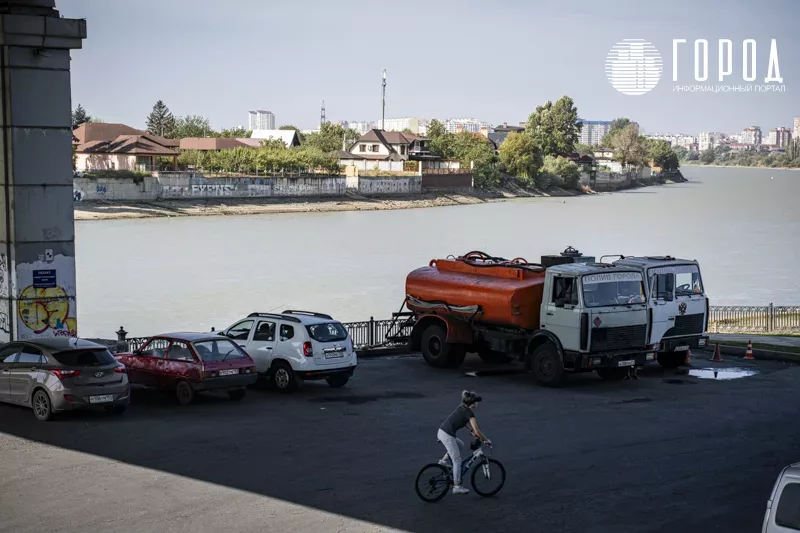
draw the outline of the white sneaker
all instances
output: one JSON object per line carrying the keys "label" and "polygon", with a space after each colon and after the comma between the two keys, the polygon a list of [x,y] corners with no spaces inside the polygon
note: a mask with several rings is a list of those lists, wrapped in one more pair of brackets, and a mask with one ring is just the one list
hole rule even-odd
{"label": "white sneaker", "polygon": [[452,493],[455,494],[461,495],[465,495],[470,493],[470,491],[462,486],[453,486]]}
{"label": "white sneaker", "polygon": [[439,460],[438,463],[440,465],[449,468],[452,466],[450,462],[446,460]]}

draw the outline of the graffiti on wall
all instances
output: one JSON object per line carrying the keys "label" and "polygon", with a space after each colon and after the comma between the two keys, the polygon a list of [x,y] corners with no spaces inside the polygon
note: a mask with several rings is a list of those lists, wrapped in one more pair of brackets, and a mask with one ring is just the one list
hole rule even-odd
{"label": "graffiti on wall", "polygon": [[77,337],[77,322],[75,309],[74,288],[75,279],[74,258],[56,254],[51,261],[38,261],[31,263],[17,264],[17,286],[22,287],[18,295],[17,319],[19,338],[44,337]]}
{"label": "graffiti on wall", "polygon": [[0,253],[0,298],[6,298],[10,295],[9,284],[9,273],[7,257],[5,253]]}
{"label": "graffiti on wall", "polygon": [[202,192],[211,192],[217,194],[224,194],[235,190],[235,186],[226,184],[204,184],[202,185],[191,185],[191,189],[193,193]]}
{"label": "graffiti on wall", "polygon": [[83,191],[81,190],[74,189],[73,192],[73,200],[77,202],[82,201],[85,195]]}
{"label": "graffiti on wall", "polygon": [[107,190],[105,185],[97,185],[96,188],[96,192],[100,194],[104,194],[108,191]]}

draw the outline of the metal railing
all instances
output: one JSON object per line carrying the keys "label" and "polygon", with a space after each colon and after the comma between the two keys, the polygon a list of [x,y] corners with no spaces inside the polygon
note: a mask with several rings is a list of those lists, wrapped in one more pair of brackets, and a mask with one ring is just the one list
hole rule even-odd
{"label": "metal railing", "polygon": [[800,333],[800,306],[776,306],[770,304],[766,306],[711,306],[708,329],[710,333]]}
{"label": "metal railing", "polygon": [[[771,304],[767,306],[711,306],[710,311],[708,333],[800,333],[800,306],[775,306]],[[392,319],[376,320],[371,316],[369,320],[343,323],[353,341],[356,350],[364,350],[397,347],[407,343],[413,324],[413,317],[411,313],[394,313]],[[127,333],[122,328],[117,333],[120,347],[116,350],[135,351],[144,345],[149,337],[139,337],[127,338]]]}

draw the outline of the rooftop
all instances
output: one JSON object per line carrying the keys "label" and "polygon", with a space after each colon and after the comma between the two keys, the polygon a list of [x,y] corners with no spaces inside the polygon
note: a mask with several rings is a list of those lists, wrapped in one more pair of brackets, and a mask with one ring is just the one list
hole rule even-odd
{"label": "rooftop", "polygon": [[76,150],[79,153],[95,154],[108,153],[140,155],[171,156],[178,156],[179,152],[166,147],[159,142],[162,138],[144,134],[146,135],[121,135],[113,140],[107,141],[92,141],[79,145]]}

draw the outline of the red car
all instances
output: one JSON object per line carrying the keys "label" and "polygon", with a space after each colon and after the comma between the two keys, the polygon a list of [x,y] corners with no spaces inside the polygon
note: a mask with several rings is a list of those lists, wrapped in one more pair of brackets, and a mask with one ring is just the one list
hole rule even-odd
{"label": "red car", "polygon": [[129,381],[134,386],[174,391],[181,406],[190,404],[198,391],[227,391],[231,399],[240,401],[245,395],[247,386],[256,382],[258,375],[253,361],[246,352],[230,339],[213,333],[172,333],[152,337],[139,349],[132,353],[116,354],[116,359],[126,367]]}

